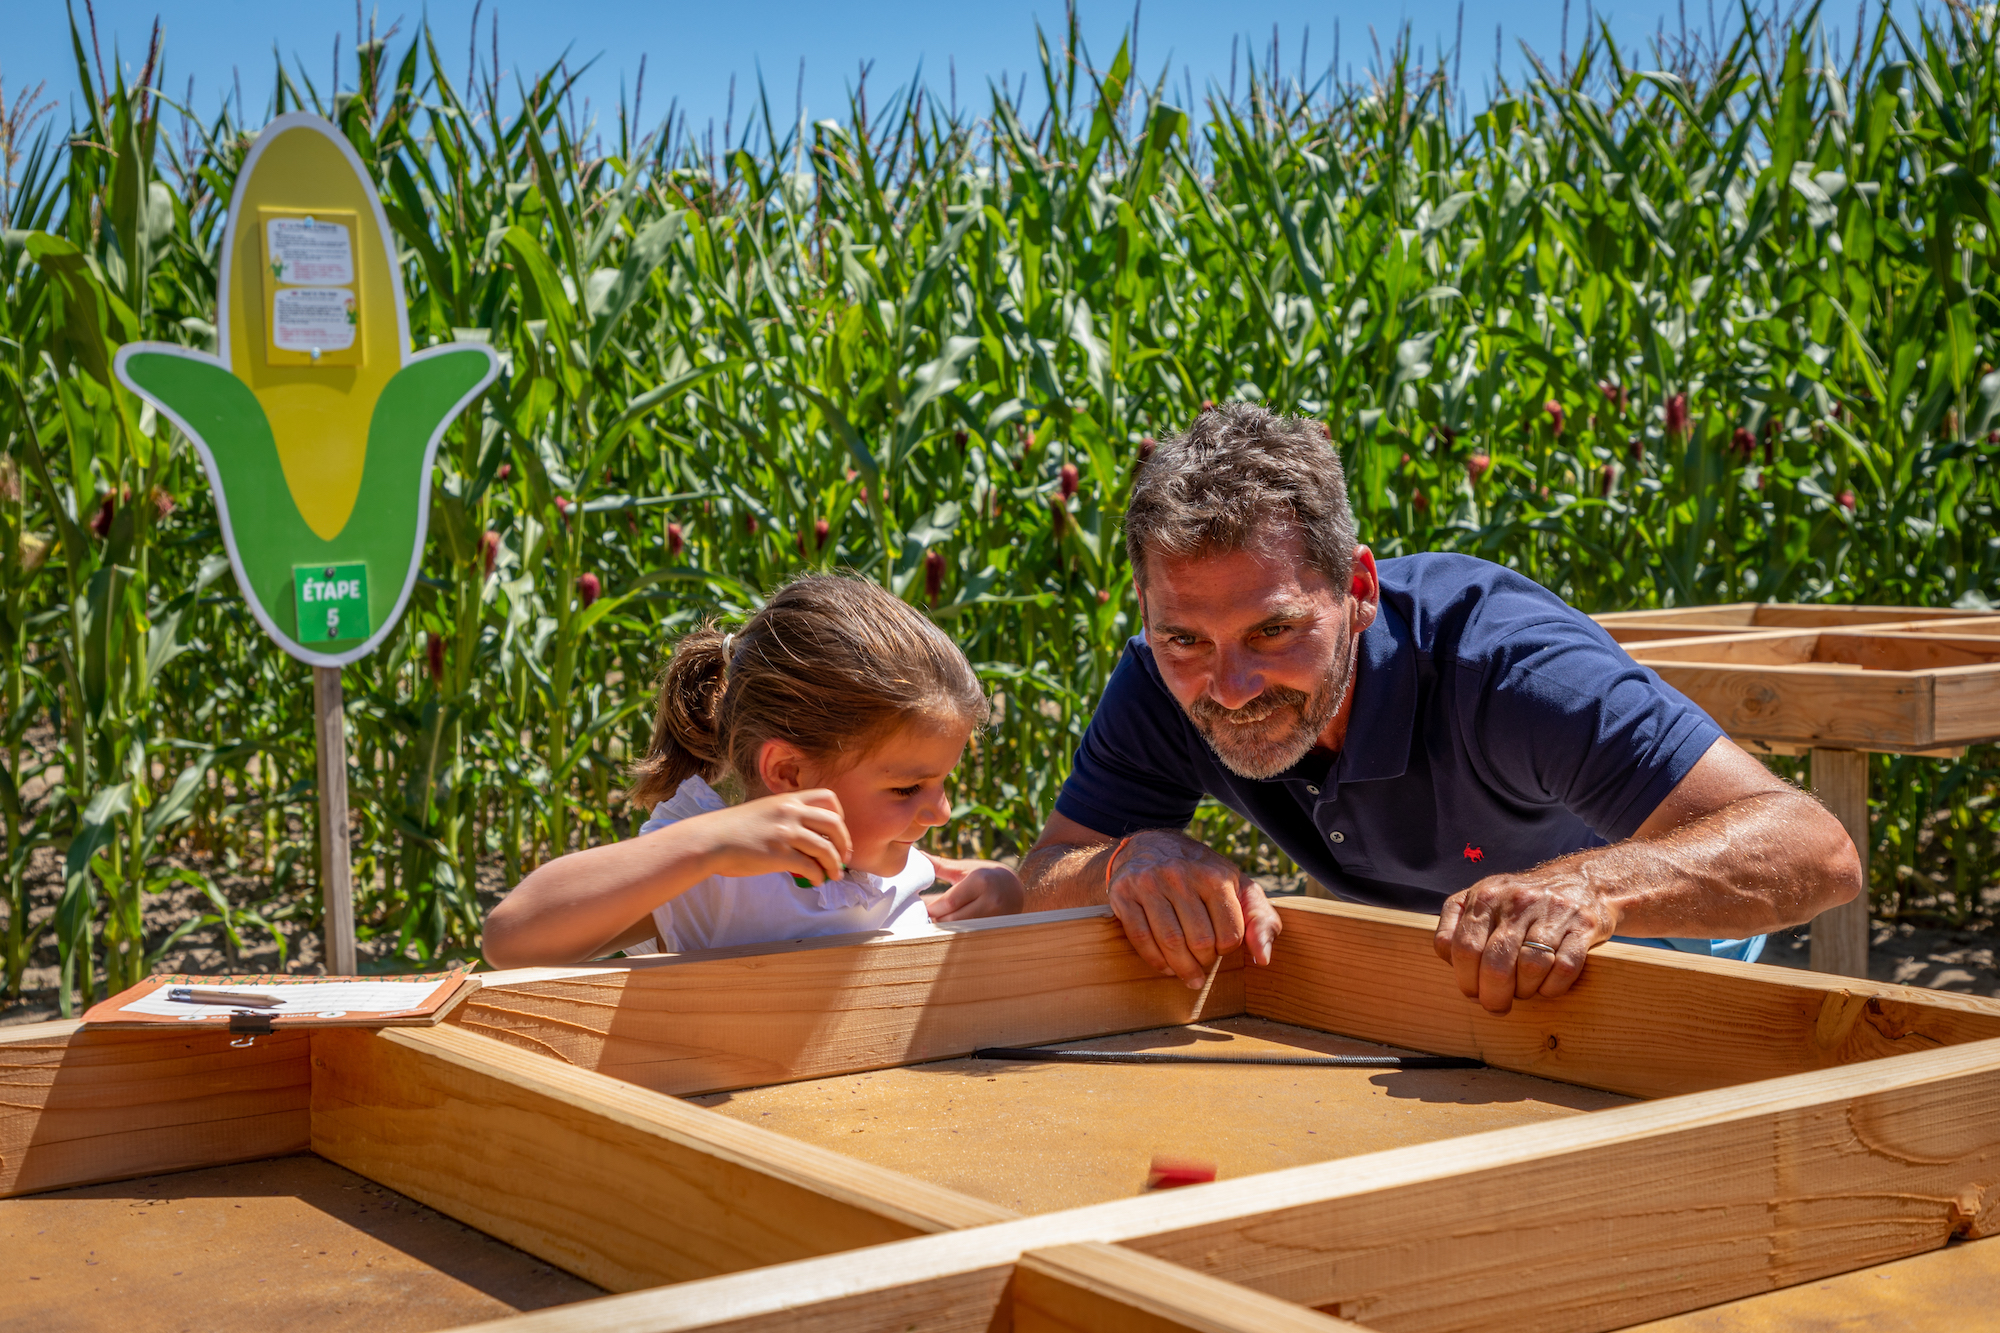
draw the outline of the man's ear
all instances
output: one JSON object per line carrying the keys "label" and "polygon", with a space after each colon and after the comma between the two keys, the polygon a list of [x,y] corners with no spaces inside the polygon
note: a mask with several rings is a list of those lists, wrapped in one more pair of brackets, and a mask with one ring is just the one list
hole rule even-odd
{"label": "man's ear", "polygon": [[1379,576],[1372,550],[1365,545],[1356,545],[1354,568],[1348,597],[1354,608],[1354,629],[1357,633],[1366,629],[1372,624],[1379,610],[1380,592]]}
{"label": "man's ear", "polygon": [[773,738],[764,742],[759,752],[756,777],[764,790],[773,794],[782,794],[807,789],[818,784],[812,780],[812,766],[809,757],[795,745],[785,740]]}

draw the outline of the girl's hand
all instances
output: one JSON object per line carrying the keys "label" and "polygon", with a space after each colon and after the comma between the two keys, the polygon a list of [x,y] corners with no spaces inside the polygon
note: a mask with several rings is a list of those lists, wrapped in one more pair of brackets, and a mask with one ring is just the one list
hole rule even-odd
{"label": "girl's hand", "polygon": [[1024,901],[1023,886],[1014,871],[996,862],[941,857],[926,853],[936,868],[937,877],[951,885],[949,890],[926,900],[933,921],[954,921],[1021,913]]}
{"label": "girl's hand", "polygon": [[811,789],[765,797],[683,821],[687,825],[701,824],[706,835],[705,864],[711,874],[736,878],[779,871],[802,875],[816,884],[841,877],[844,863],[853,855],[853,846],[838,797],[829,789]]}

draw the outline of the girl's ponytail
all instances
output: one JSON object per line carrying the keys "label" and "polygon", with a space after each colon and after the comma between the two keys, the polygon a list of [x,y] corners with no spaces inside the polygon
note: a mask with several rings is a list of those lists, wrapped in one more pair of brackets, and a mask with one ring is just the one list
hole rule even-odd
{"label": "girl's ponytail", "polygon": [[688,777],[699,776],[711,783],[733,773],[754,795],[760,754],[767,740],[782,740],[823,761],[849,762],[900,727],[959,725],[971,730],[985,723],[988,705],[973,669],[951,639],[917,610],[879,586],[856,578],[810,574],[783,587],[740,628],[727,635],[710,622],[678,642],[662,674],[652,742],[647,757],[634,768],[629,799],[641,812],[672,796]]}
{"label": "girl's ponytail", "polygon": [[626,798],[641,811],[669,798],[688,777],[698,776],[713,783],[725,770],[717,717],[727,684],[725,650],[730,638],[711,621],[677,642],[661,675],[652,739],[646,757],[633,767],[633,781]]}

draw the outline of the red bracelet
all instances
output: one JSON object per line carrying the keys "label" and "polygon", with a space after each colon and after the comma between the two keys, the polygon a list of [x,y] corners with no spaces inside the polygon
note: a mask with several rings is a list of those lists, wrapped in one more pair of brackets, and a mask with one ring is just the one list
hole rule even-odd
{"label": "red bracelet", "polygon": [[1107,861],[1106,880],[1106,892],[1108,898],[1112,877],[1113,869],[1117,857],[1124,849],[1134,835],[1126,835],[1116,846]]}

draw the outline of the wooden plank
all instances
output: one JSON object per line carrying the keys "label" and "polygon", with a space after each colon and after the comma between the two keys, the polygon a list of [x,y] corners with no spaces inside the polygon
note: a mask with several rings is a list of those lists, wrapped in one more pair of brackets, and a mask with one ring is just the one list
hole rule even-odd
{"label": "wooden plank", "polygon": [[2000,625],[2000,612],[1981,617],[1958,608],[1929,608],[1871,605],[1838,605],[1736,602],[1728,604],[1600,614],[1593,618],[1603,625],[1650,625],[1709,624],[1743,627],[1832,628],[1869,624],[1989,619]]}
{"label": "wooden plank", "polygon": [[1201,993],[1153,972],[1132,951],[1108,909],[1092,908],[976,923],[930,936],[856,943],[850,936],[751,950],[730,950],[558,974],[492,974],[449,1023],[658,1091],[681,1095],[728,1090],[966,1055],[979,1046],[1029,1044],[1232,1016],[1244,1010],[1241,953],[1228,957]]}
{"label": "wooden plank", "polygon": [[1642,651],[1634,656],[1705,710],[1728,735],[1829,747],[1884,751],[1926,749],[1956,742],[1957,738],[1939,735],[1934,724],[1934,673],[1871,672],[1829,665],[1795,666],[1728,666],[1667,660]]}
{"label": "wooden plank", "polygon": [[1507,1016],[1494,1016],[1463,996],[1433,948],[1435,917],[1292,897],[1276,901],[1284,926],[1270,966],[1247,974],[1247,1003],[1253,1015],[1440,1054],[1475,1056],[1499,1067],[1642,1097],[1671,1096],[2000,1036],[2000,1001],[1615,944],[1594,949],[1580,981],[1564,997],[1518,1003]]}
{"label": "wooden plank", "polygon": [[1714,624],[1748,627],[1752,625],[1757,611],[1761,604],[1753,602],[1736,603],[1599,614],[1593,618],[1602,625],[1647,625]]}
{"label": "wooden plank", "polygon": [[2000,1230],[1999,1040],[1621,1108],[1547,1126],[1530,1126],[1168,1192],[617,1297],[479,1326],[493,1333],[761,1333],[922,1328],[928,1333],[986,1333],[998,1327],[1007,1279],[1022,1253],[1085,1241],[1115,1243],[1392,1333],[1519,1327],[1550,1333],[1593,1333],[1938,1248],[1951,1236],[1980,1237]]}
{"label": "wooden plank", "polygon": [[1761,630],[1676,638],[1636,643],[1627,653],[1644,663],[1675,662],[1709,665],[1792,666],[1813,664],[1813,652],[1820,637],[1817,633],[1788,630]]}
{"label": "wooden plank", "polygon": [[73,1020],[6,1029],[0,1039],[0,1197],[300,1152],[308,1145],[310,1077],[307,1038],[302,1034],[278,1034],[235,1047],[227,1031],[85,1031]]}
{"label": "wooden plank", "polygon": [[1591,1333],[1938,1248],[1954,1236],[1975,1238],[2000,1232],[2000,1120],[1990,1110],[2000,1091],[2000,1042],[1987,1042],[1610,1111],[1568,1123],[1436,1144],[1430,1182],[1382,1190],[1351,1160],[1347,1178],[1321,1167],[1340,1196],[1127,1240],[1138,1249],[1396,1333],[1530,1326],[1548,1333]]}
{"label": "wooden plank", "polygon": [[1013,1333],[1326,1333],[1358,1329],[1357,1325],[1115,1245],[1079,1243],[1024,1253],[1015,1267],[1008,1293]]}
{"label": "wooden plank", "polygon": [[1860,862],[1863,891],[1856,899],[1823,912],[1811,922],[1810,963],[1814,971],[1861,978],[1867,977],[1870,941],[1868,884],[1871,837],[1869,821],[1869,784],[1867,755],[1853,751],[1816,748],[1811,751],[1810,772],[1814,794],[1842,824],[1853,843]]}
{"label": "wooden plank", "polygon": [[1760,603],[1753,617],[1753,623],[1763,626],[1811,628],[1832,628],[1900,622],[1916,623],[1965,619],[1969,613],[1959,608],[1932,608],[1899,606]]}
{"label": "wooden plank", "polygon": [[1868,670],[1927,671],[1943,668],[1987,668],[1985,675],[1989,682],[2000,678],[2000,644],[1990,637],[1965,636],[1930,633],[1881,634],[1869,632],[1849,631],[1818,634],[1812,660],[1823,663],[1850,663]]}
{"label": "wooden plank", "polygon": [[1602,626],[1614,641],[1623,644],[1681,643],[1685,641],[1702,641],[1719,636],[1745,634],[1745,626],[1738,624],[1705,624],[1701,623],[1646,625],[1607,623]]}
{"label": "wooden plank", "polygon": [[725,1273],[1016,1216],[1009,1211],[589,1072],[574,1069],[472,1033],[443,1026],[429,1029],[322,1030],[313,1034],[312,1148],[321,1155],[612,1291]]}
{"label": "wooden plank", "polygon": [[1928,620],[1875,627],[1881,632],[1939,634],[1947,633],[1957,636],[1975,636],[1988,637],[2000,635],[2000,612],[1990,612],[1961,618]]}
{"label": "wooden plank", "polygon": [[[1748,753],[1759,755],[1775,755],[1789,757],[1808,757],[1814,747],[1809,744],[1767,741],[1750,737],[1731,738]],[[1901,749],[1890,752],[1916,757],[1954,759],[1963,757],[1967,749],[1964,745],[1951,746],[1947,745],[1921,749]]]}
{"label": "wooden plank", "polygon": [[2000,672],[1990,668],[1942,668],[1931,673],[1934,681],[1936,726],[1940,735],[1970,743],[1986,742],[2000,736]]}

